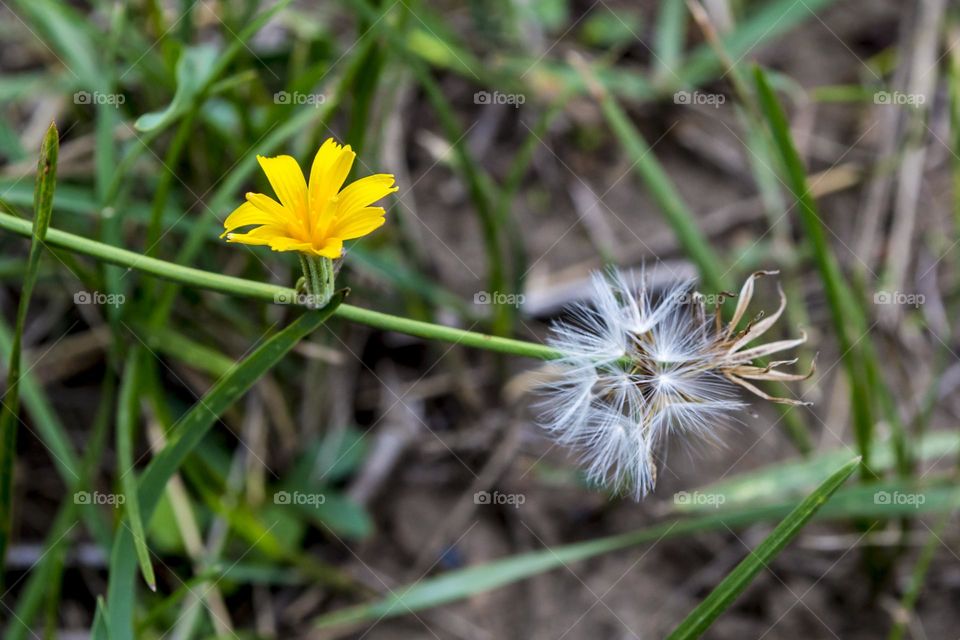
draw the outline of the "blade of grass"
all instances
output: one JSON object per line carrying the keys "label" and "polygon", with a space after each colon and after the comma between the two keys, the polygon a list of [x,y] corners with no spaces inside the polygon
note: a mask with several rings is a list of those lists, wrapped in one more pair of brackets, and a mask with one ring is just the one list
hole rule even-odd
{"label": "blade of grass", "polygon": [[668,78],[673,77],[677,72],[680,66],[686,34],[687,15],[685,9],[684,0],[661,0],[657,18],[655,44],[657,68],[656,72],[659,77]]}
{"label": "blade of grass", "polygon": [[[19,416],[19,387],[21,375],[21,343],[31,296],[36,283],[40,258],[50,224],[53,196],[56,185],[56,174],[59,145],[58,133],[55,124],[51,123],[42,141],[38,163],[34,204],[34,220],[31,231],[32,239],[21,291],[8,367],[5,399],[0,410],[0,567],[3,567],[12,530],[13,472]],[[0,571],[0,587],[4,577]]]}
{"label": "blade of grass", "polygon": [[718,586],[677,627],[667,638],[671,640],[698,638],[733,602],[765,567],[796,536],[819,509],[848,478],[860,463],[859,457],[850,461],[833,474],[805,499],[785,518],[780,522],[770,535],[724,578]]}
{"label": "blade of grass", "polygon": [[[141,477],[137,493],[143,521],[149,522],[168,480],[175,474],[186,458],[201,441],[225,410],[231,406],[305,337],[321,326],[333,313],[342,301],[343,293],[338,293],[327,307],[318,311],[308,311],[284,329],[267,340],[210,389],[177,423],[168,435],[168,445],[150,461]],[[130,528],[124,522],[120,527],[111,555],[107,598],[108,620],[113,640],[133,638],[133,615],[135,600],[136,553]]]}
{"label": "blade of grass", "polygon": [[133,441],[139,416],[140,380],[143,352],[138,346],[133,348],[127,358],[118,402],[116,439],[118,471],[123,492],[127,519],[129,521],[137,555],[143,577],[151,591],[156,591],[156,580],[146,543],[145,528],[141,516],[134,465]]}
{"label": "blade of grass", "polygon": [[91,630],[91,640],[111,640],[110,631],[107,622],[108,617],[104,600],[102,596],[98,596],[96,603],[96,610]]}
{"label": "blade of grass", "polygon": [[70,530],[74,525],[78,509],[84,518],[88,529],[104,551],[111,549],[111,535],[96,505],[89,501],[82,505],[76,498],[76,491],[91,491],[94,483],[90,479],[101,460],[111,422],[116,386],[114,374],[110,370],[101,386],[103,391],[91,435],[84,443],[86,448],[78,477],[66,483],[68,488],[65,494],[71,498],[62,504],[47,537],[41,561],[31,572],[26,584],[20,591],[15,612],[4,636],[5,640],[22,640],[33,633],[32,623],[45,598],[51,606],[55,604],[49,593],[49,585],[61,583]]}
{"label": "blade of grass", "polygon": [[[831,470],[848,458],[852,452],[845,447],[820,453],[813,457],[781,461],[754,471],[745,472],[726,480],[709,484],[699,488],[699,492],[724,496],[724,505],[733,506],[787,499],[809,490],[828,476]],[[918,460],[935,462],[943,457],[960,452],[960,434],[953,431],[939,431],[923,435],[915,444]],[[874,448],[873,469],[879,473],[892,469],[896,463],[895,443],[889,440]],[[677,506],[677,510],[682,512],[699,511],[710,507],[706,505],[686,504]]]}
{"label": "blade of grass", "polygon": [[851,337],[850,328],[865,328],[865,323],[854,310],[853,294],[844,279],[826,238],[824,227],[807,184],[805,168],[792,140],[785,113],[761,68],[755,66],[754,79],[760,105],[772,134],[783,167],[786,173],[786,182],[799,208],[801,225],[811,246],[827,299],[844,366],[850,387],[854,426],[858,448],[863,460],[861,471],[866,478],[871,476],[871,450],[873,433],[870,394],[867,384],[867,373],[864,369],[859,341],[870,339],[865,335]]}
{"label": "blade of grass", "polygon": [[99,50],[94,44],[93,34],[87,27],[88,21],[74,9],[65,3],[54,0],[19,0],[14,4],[45,37],[44,42],[48,42],[61,54],[58,58],[66,67],[72,80],[85,89],[103,91],[104,87],[103,66],[95,53]]}
{"label": "blade of grass", "polygon": [[925,578],[937,549],[943,542],[942,538],[948,525],[954,514],[950,512],[946,512],[941,516],[941,520],[936,524],[935,529],[929,529],[929,536],[923,547],[914,567],[910,582],[900,601],[897,613],[894,617],[895,623],[888,636],[888,640],[900,640],[904,637],[909,620],[913,612],[924,584]]}
{"label": "blade of grass", "polygon": [[573,60],[591,89],[594,99],[598,102],[609,125],[632,161],[633,167],[646,186],[667,222],[673,230],[685,253],[696,266],[704,283],[711,289],[717,291],[730,290],[721,262],[696,224],[695,217],[682,198],[672,180],[656,158],[650,146],[629,119],[612,94],[601,85],[584,61],[574,57]]}

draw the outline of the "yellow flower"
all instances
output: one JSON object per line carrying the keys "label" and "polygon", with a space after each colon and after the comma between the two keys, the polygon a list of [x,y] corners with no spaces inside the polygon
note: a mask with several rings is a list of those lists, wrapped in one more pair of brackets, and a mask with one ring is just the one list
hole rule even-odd
{"label": "yellow flower", "polygon": [[[229,215],[224,224],[226,241],[252,245],[267,245],[275,251],[294,251],[335,260],[342,256],[344,241],[365,236],[384,224],[385,209],[369,205],[398,190],[394,183],[394,175],[376,174],[362,178],[341,189],[351,169],[356,155],[349,145],[343,147],[330,137],[323,144],[315,156],[310,172],[309,185],[295,159],[285,155],[272,158],[256,156],[280,202],[267,195],[247,192],[245,202]],[[236,228],[257,227],[245,233],[235,233]]]}

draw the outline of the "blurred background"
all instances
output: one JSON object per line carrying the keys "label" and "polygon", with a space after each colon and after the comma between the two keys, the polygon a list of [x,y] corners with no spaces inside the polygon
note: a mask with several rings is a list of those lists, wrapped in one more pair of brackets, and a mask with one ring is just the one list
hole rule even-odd
{"label": "blurred background", "polygon": [[[353,178],[385,171],[398,177],[384,227],[350,248],[338,281],[351,289],[350,304],[466,329],[542,342],[550,322],[587,294],[590,272],[611,265],[645,271],[655,289],[694,276],[704,294],[735,290],[756,269],[775,269],[790,302],[777,339],[808,333],[798,367],[818,366],[810,380],[763,389],[814,405],[786,408],[757,400],[722,432],[725,448],[671,446],[655,493],[639,504],[586,485],[572,453],[551,444],[537,426],[532,385],[542,363],[382,332],[334,318],[301,343],[227,411],[178,468],[145,530],[158,587],[116,585],[112,570],[125,513],[115,435],[132,348],[146,353],[132,385],[135,470],[141,473],[179,419],[246,355],[298,315],[298,310],[181,287],[58,248],[45,253],[25,330],[21,418],[14,471],[14,519],[0,610],[6,638],[130,637],[145,638],[652,638],[666,635],[769,533],[774,524],[843,462],[863,454],[867,464],[720,617],[708,638],[953,638],[960,623],[960,543],[955,526],[959,365],[955,318],[960,210],[960,14],[946,0],[595,0],[258,2],[6,0],[0,4],[0,204],[6,214],[30,219],[38,150],[46,128],[55,119],[61,143],[52,227],[158,258],[257,281],[292,286],[300,269],[293,256],[221,242],[222,222],[248,191],[272,193],[254,155],[292,154],[304,167],[330,135],[358,152]],[[0,353],[7,362],[30,242],[4,231],[0,235]],[[777,308],[776,283],[761,280],[750,315]],[[376,605],[404,595],[403,606]]]}

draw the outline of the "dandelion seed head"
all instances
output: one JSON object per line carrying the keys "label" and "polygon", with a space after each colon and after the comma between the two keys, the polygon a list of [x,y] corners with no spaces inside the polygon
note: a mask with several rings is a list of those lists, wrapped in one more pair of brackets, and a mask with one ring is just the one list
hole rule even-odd
{"label": "dandelion seed head", "polygon": [[779,371],[776,367],[796,360],[775,362],[766,366],[752,364],[756,359],[797,346],[805,337],[746,348],[776,323],[786,304],[782,291],[780,309],[764,319],[756,318],[737,332],[751,298],[755,279],[773,272],[757,272],[746,280],[731,321],[724,328],[706,308],[692,281],[680,282],[655,299],[642,275],[638,278],[616,270],[593,276],[591,301],[571,308],[568,319],[553,324],[549,344],[563,355],[555,362],[556,375],[542,387],[541,425],[561,444],[577,448],[589,481],[639,499],[653,490],[657,476],[658,456],[672,433],[720,445],[719,431],[744,406],[736,391],[738,385],[770,401],[792,404],[805,404],[798,400],[771,397],[747,380],[799,380],[810,376]]}

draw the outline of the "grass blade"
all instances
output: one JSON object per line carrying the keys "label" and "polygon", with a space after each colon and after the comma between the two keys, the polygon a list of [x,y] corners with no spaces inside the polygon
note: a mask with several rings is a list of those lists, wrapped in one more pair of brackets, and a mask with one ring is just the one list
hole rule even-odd
{"label": "grass blade", "polygon": [[[49,226],[52,213],[52,204],[56,183],[56,175],[59,140],[55,124],[51,123],[42,141],[38,165],[34,201],[35,215],[32,228],[32,240],[22,286],[9,362],[5,398],[0,411],[0,568],[4,563],[12,528],[12,493],[13,471],[19,413],[19,383],[21,375],[21,342],[30,300],[37,278],[40,257]],[[0,572],[0,585],[4,581]]]}
{"label": "grass blade", "polygon": [[655,44],[657,68],[657,75],[668,80],[677,73],[680,66],[686,33],[687,17],[684,0],[661,0],[658,13]]}
{"label": "grass blade", "polygon": [[118,471],[121,475],[121,485],[125,501],[127,518],[130,524],[137,556],[144,579],[151,590],[156,592],[156,580],[146,544],[145,529],[141,516],[137,490],[136,476],[134,469],[133,441],[139,414],[140,377],[142,350],[135,347],[129,355],[125,366],[118,406],[116,440]]}
{"label": "grass blade", "polygon": [[694,215],[681,196],[676,186],[654,155],[651,147],[631,122],[613,95],[602,86],[584,62],[578,60],[578,66],[600,106],[609,125],[633,163],[633,167],[642,180],[660,209],[666,221],[673,230],[684,252],[697,267],[703,282],[713,291],[730,290],[723,275],[729,271],[722,268],[720,260],[697,225]]}
{"label": "grass blade", "polygon": [[[281,331],[267,340],[228,374],[219,380],[175,425],[168,436],[168,444],[147,466],[141,478],[137,492],[143,520],[149,522],[167,483],[224,412],[245,394],[260,378],[283,358],[294,346],[324,323],[333,313],[343,299],[343,293],[338,293],[327,307],[321,310],[307,312]],[[133,617],[135,586],[133,580],[136,568],[134,541],[129,528],[122,526],[115,541],[110,560],[110,578],[107,597],[108,620],[112,638],[133,638]]]}
{"label": "grass blade", "polygon": [[847,479],[861,462],[859,456],[843,466],[823,483],[791,512],[757,548],[732,571],[721,582],[668,637],[673,640],[699,637],[730,605],[743,591],[755,577],[800,531],[817,511]]}
{"label": "grass blade", "polygon": [[852,294],[829,247],[823,225],[807,183],[805,168],[793,142],[785,113],[762,69],[757,66],[754,71],[754,79],[760,105],[772,134],[785,174],[786,182],[799,208],[801,225],[812,250],[815,262],[820,274],[851,390],[851,400],[855,433],[860,454],[863,458],[862,473],[870,475],[870,453],[873,429],[869,389],[866,383],[868,377],[863,365],[862,356],[863,349],[858,346],[861,337],[851,338],[850,328],[861,331],[866,331],[865,321],[860,315]]}
{"label": "grass blade", "polygon": [[[488,563],[450,572],[393,590],[390,596],[381,600],[345,608],[317,618],[314,625],[321,629],[351,627],[383,618],[395,617],[452,602],[501,587],[576,562],[649,542],[707,531],[727,529],[785,517],[795,508],[795,502],[774,505],[750,506],[714,515],[669,521],[636,531],[517,555]],[[830,511],[829,516],[844,519],[862,512],[877,516],[896,517],[902,512],[896,510],[897,505],[877,505],[873,487],[855,487],[856,491],[842,508]],[[953,509],[960,499],[960,493],[951,487],[945,492],[927,492],[923,508]],[[853,461],[843,467],[848,476],[856,466]],[[825,488],[834,478],[830,478],[820,486]]]}

